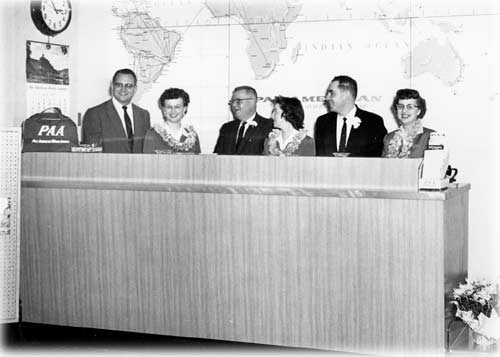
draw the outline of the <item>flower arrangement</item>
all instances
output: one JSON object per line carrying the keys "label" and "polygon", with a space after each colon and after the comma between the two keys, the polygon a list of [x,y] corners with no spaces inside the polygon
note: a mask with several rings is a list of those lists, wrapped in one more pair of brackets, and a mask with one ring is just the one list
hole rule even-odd
{"label": "flower arrangement", "polygon": [[466,284],[459,284],[459,287],[454,289],[451,295],[451,303],[455,306],[456,310],[455,316],[464,321],[471,328],[476,343],[482,345],[488,345],[496,343],[500,337],[500,319],[498,315],[498,310],[500,309],[499,298],[499,285],[485,280],[480,281],[466,279]]}

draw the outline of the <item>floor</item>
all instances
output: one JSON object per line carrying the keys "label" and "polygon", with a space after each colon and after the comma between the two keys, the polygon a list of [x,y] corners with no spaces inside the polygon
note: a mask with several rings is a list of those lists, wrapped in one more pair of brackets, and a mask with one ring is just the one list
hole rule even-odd
{"label": "floor", "polygon": [[287,355],[314,355],[319,354],[356,356],[356,354],[343,354],[327,351],[293,348],[265,345],[193,338],[176,337],[104,330],[56,326],[22,322],[22,324],[3,324],[3,352],[15,355],[22,353],[33,354],[47,354],[51,355],[55,353],[86,354],[141,354],[213,354],[218,355],[227,354]]}
{"label": "floor", "polygon": [[[294,348],[215,340],[146,334],[84,328],[67,327],[23,322],[19,324],[1,324],[3,337],[3,354],[14,355],[35,355],[46,354],[51,356],[55,354],[72,355],[93,355],[97,354],[138,355],[150,354],[157,355],[175,354],[200,355],[233,355],[237,354],[252,355],[310,355],[323,354],[339,356],[362,356],[358,354],[340,353],[328,351]],[[457,324],[452,330],[450,341],[451,347],[450,351],[442,356],[483,356],[487,357],[498,354],[498,350],[479,351],[473,348],[469,336],[468,329],[463,329],[463,325]]]}

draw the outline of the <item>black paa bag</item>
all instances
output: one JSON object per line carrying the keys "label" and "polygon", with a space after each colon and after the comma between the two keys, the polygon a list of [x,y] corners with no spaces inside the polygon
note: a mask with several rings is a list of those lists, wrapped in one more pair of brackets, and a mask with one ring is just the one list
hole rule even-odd
{"label": "black paa bag", "polygon": [[23,147],[22,152],[70,152],[72,146],[78,146],[79,144],[76,124],[68,117],[63,115],[59,108],[54,107],[46,109],[40,113],[35,114],[24,121],[22,125]]}

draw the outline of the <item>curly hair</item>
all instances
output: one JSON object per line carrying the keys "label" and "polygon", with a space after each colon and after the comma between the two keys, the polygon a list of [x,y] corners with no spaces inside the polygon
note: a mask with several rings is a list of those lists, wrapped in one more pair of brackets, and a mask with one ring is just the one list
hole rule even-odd
{"label": "curly hair", "polygon": [[165,100],[182,98],[181,99],[183,100],[183,104],[186,108],[190,102],[189,94],[185,91],[183,89],[175,88],[167,88],[161,95],[159,99],[158,103],[160,107],[164,107],[164,104]]}
{"label": "curly hair", "polygon": [[396,106],[399,102],[399,100],[411,99],[415,99],[417,103],[417,106],[420,110],[420,114],[419,112],[418,118],[423,118],[426,112],[426,103],[425,99],[421,97],[419,92],[416,90],[407,88],[405,89],[401,89],[397,90],[396,95],[394,98],[391,108],[393,114],[397,119],[397,110]]}
{"label": "curly hair", "polygon": [[283,112],[283,118],[293,126],[297,130],[302,129],[304,121],[304,111],[300,100],[295,97],[291,97],[277,96],[272,100],[272,104],[279,105],[279,106]]}

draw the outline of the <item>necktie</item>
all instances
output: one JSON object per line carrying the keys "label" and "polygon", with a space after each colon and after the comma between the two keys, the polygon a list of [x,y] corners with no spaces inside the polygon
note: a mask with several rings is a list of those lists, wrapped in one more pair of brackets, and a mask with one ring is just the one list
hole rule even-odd
{"label": "necktie", "polygon": [[347,131],[346,118],[343,118],[344,123],[343,124],[341,131],[340,141],[339,148],[339,152],[345,152],[346,146],[346,135]]}
{"label": "necktie", "polygon": [[131,152],[133,151],[133,137],[132,126],[130,118],[127,112],[127,106],[123,106],[124,114],[124,118],[129,145]]}
{"label": "necktie", "polygon": [[240,146],[243,138],[244,136],[244,134],[246,122],[242,122],[242,123],[238,132],[238,136],[236,142],[236,149],[239,149]]}

